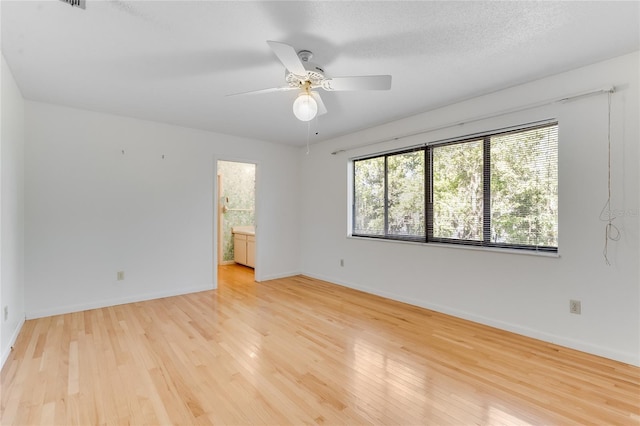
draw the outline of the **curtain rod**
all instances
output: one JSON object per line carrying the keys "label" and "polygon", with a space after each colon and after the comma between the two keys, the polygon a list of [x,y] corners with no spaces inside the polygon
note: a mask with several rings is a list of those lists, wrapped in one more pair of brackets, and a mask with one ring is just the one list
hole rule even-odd
{"label": "curtain rod", "polygon": [[357,145],[334,151],[330,154],[335,155],[339,153],[345,152],[360,148],[403,139],[410,137],[426,134],[439,130],[460,126],[466,124],[519,112],[557,103],[562,103],[581,98],[604,93],[615,93],[615,86],[607,86],[602,88],[591,90],[557,98],[547,100],[519,107],[504,110],[497,113],[490,114],[433,127],[402,135]]}

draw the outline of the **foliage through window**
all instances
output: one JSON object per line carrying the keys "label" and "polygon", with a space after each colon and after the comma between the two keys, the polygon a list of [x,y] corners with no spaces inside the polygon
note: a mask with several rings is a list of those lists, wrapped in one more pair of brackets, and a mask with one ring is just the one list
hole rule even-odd
{"label": "foliage through window", "polygon": [[557,252],[558,218],[558,125],[554,124],[428,145],[423,147],[360,159],[353,160],[353,212],[352,235],[426,242],[437,242],[550,251]]}
{"label": "foliage through window", "polygon": [[482,241],[483,235],[483,140],[432,147],[433,165],[433,237],[438,238],[444,238]]}

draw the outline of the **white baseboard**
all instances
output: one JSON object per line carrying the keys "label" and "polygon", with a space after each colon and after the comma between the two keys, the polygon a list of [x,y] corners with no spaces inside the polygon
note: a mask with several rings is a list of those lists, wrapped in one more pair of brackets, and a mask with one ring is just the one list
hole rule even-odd
{"label": "white baseboard", "polygon": [[364,292],[438,312],[503,330],[584,352],[632,365],[640,366],[640,360],[636,354],[619,351],[566,337],[557,335],[478,315],[445,306],[405,297],[400,295],[363,286],[343,281],[317,274],[303,273],[307,276]]}
{"label": "white baseboard", "polygon": [[24,324],[26,319],[22,318],[13,332],[8,345],[4,350],[1,357],[0,362],[0,370],[1,370],[8,358],[10,354]]}
{"label": "white baseboard", "polygon": [[31,319],[41,318],[51,316],[102,308],[106,307],[157,299],[210,290],[214,289],[213,283],[206,285],[175,289],[159,292],[136,295],[116,299],[102,300],[80,304],[70,305],[48,309],[32,311],[27,311],[26,318]]}
{"label": "white baseboard", "polygon": [[258,277],[256,277],[256,282],[266,281],[289,277],[299,275],[302,273],[298,271],[291,271],[293,272],[289,272],[278,274],[274,274],[270,275],[262,276],[258,279]]}

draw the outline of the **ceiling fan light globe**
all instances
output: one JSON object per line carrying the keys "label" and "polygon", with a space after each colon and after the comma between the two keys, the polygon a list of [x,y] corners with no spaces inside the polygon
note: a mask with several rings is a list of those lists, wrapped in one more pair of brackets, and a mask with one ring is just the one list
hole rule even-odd
{"label": "ceiling fan light globe", "polygon": [[306,93],[301,93],[296,99],[293,104],[293,110],[294,114],[299,120],[304,121],[309,121],[313,119],[317,114],[318,110],[318,106],[316,101],[310,94]]}

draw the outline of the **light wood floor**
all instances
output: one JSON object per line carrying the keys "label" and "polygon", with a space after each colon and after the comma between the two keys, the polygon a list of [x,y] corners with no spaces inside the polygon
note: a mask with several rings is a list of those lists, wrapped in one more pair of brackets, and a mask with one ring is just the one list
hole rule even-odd
{"label": "light wood floor", "polygon": [[626,365],[300,276],[254,284],[252,270],[238,266],[221,267],[219,290],[27,321],[2,372],[1,424],[103,425],[148,424],[375,424],[421,425],[590,424],[638,424],[640,420],[640,369]]}

